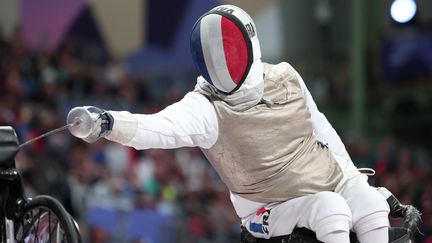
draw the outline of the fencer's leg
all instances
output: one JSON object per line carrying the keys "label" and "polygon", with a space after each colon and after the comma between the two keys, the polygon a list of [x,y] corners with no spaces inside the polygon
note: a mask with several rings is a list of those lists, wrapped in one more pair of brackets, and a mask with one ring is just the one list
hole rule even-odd
{"label": "fencer's leg", "polygon": [[308,213],[304,215],[305,217],[300,218],[298,224],[299,227],[305,227],[310,229],[315,232],[318,240],[327,243],[340,243],[349,242],[349,234],[352,222],[351,223],[352,214],[344,198],[339,194],[332,192],[321,192],[316,194],[314,198],[308,204],[303,206],[308,210]]}
{"label": "fencer's leg", "polygon": [[349,235],[351,224],[351,212],[343,197],[337,193],[331,192],[321,192],[315,194],[293,199],[282,203],[270,205],[257,211],[255,215],[242,219],[242,223],[253,236],[260,238],[268,238],[278,236],[286,235],[290,234],[295,227],[305,227],[315,232],[318,239],[323,242],[340,243],[349,243]]}
{"label": "fencer's leg", "polygon": [[388,243],[388,233],[389,221],[388,219],[389,207],[385,199],[375,188],[370,186],[367,182],[367,176],[363,175],[360,175],[347,181],[339,193],[344,197],[351,210],[352,214],[353,230],[357,235],[361,243]]}

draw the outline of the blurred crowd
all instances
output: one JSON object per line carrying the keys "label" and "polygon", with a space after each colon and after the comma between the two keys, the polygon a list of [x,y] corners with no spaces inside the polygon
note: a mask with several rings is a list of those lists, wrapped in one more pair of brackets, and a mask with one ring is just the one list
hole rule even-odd
{"label": "blurred crowd", "polygon": [[[155,232],[163,242],[239,242],[239,221],[231,205],[226,187],[221,182],[215,172],[196,147],[171,150],[152,150],[139,151],[102,140],[92,144],[88,144],[63,132],[35,142],[25,147],[17,154],[16,163],[23,175],[26,192],[29,197],[41,194],[48,194],[58,198],[79,224],[81,232],[86,242],[100,243],[111,242],[155,242],[142,235],[128,234],[127,230],[122,231],[117,222],[108,222],[116,232],[92,217],[94,208],[112,209],[121,212],[141,212],[154,213],[168,219],[168,224],[162,224]],[[68,111],[75,106],[92,105],[115,110],[127,110],[138,113],[152,113],[181,98],[184,93],[193,88],[195,77],[191,76],[189,82],[178,85],[175,78],[160,80],[130,75],[120,62],[105,55],[96,49],[83,47],[71,40],[67,41],[55,52],[28,49],[18,34],[7,40],[0,38],[0,126],[10,125],[14,127],[21,142],[63,125]],[[388,187],[404,204],[413,204],[422,211],[421,233],[416,234],[417,242],[432,242],[432,185],[431,154],[416,147],[409,147],[390,137],[374,141],[344,132],[343,140],[357,166],[374,168],[377,174],[369,179],[373,185]],[[402,220],[392,220],[393,225],[402,225]],[[154,223],[143,220],[143,226]]]}

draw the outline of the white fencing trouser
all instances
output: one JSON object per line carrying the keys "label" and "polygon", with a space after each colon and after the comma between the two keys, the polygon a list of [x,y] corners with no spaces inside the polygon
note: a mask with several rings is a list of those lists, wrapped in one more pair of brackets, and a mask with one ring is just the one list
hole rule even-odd
{"label": "white fencing trouser", "polygon": [[332,232],[346,232],[347,236],[351,227],[351,212],[344,198],[337,193],[324,191],[314,194],[293,199],[283,203],[271,204],[262,208],[255,213],[242,219],[242,225],[246,227],[252,235],[258,238],[267,238],[290,234],[295,227],[305,227],[315,232],[318,239],[320,239]]}
{"label": "white fencing trouser", "polygon": [[352,213],[352,230],[359,236],[376,229],[385,228],[385,236],[388,237],[388,232],[387,228],[390,226],[388,216],[390,209],[385,197],[374,187],[370,186],[367,181],[368,177],[365,175],[360,173],[350,160],[348,160],[341,156],[334,154],[336,160],[343,171],[344,175],[342,180],[335,189],[335,192],[341,195],[346,201]]}
{"label": "white fencing trouser", "polygon": [[352,229],[357,235],[361,235],[379,228],[385,228],[387,237],[387,228],[389,224],[388,218],[389,208],[385,198],[374,188],[367,183],[367,176],[360,173],[350,160],[348,160],[341,156],[334,154],[335,157],[344,174],[343,178],[336,188],[335,192],[321,192],[314,194],[289,200],[289,201],[281,203],[270,204],[249,216],[242,218],[242,225],[246,227],[252,235],[258,238],[267,238],[290,234],[295,227],[304,227],[314,231],[319,239],[333,232],[348,231]]}

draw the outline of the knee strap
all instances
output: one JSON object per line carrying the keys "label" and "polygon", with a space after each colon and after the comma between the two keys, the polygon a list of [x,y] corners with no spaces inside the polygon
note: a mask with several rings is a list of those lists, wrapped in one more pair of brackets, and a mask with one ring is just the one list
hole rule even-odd
{"label": "knee strap", "polygon": [[383,212],[377,212],[366,216],[358,220],[353,226],[353,228],[357,235],[360,235],[372,230],[379,228],[385,227],[389,227],[388,213],[385,211],[381,211]]}
{"label": "knee strap", "polygon": [[344,231],[348,233],[349,233],[349,229],[351,228],[351,222],[350,218],[344,215],[333,215],[317,223],[313,230],[315,231],[318,239],[320,239],[324,236],[330,233],[338,231]]}

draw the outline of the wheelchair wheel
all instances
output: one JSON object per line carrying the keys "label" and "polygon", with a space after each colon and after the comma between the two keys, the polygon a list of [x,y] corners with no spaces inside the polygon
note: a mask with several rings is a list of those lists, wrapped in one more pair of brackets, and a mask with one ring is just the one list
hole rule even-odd
{"label": "wheelchair wheel", "polygon": [[28,201],[24,207],[18,221],[15,222],[15,238],[16,242],[31,243],[79,243],[80,241],[80,237],[76,227],[75,226],[72,218],[57,200],[49,196],[38,196],[33,199]]}

